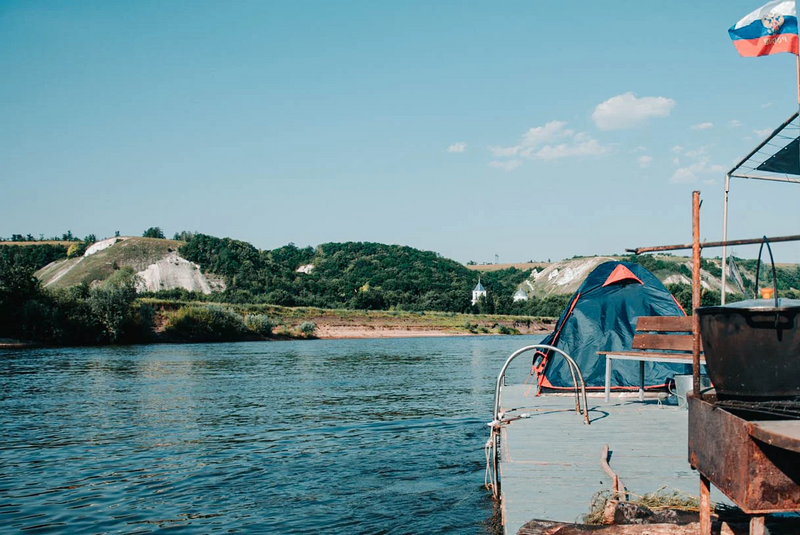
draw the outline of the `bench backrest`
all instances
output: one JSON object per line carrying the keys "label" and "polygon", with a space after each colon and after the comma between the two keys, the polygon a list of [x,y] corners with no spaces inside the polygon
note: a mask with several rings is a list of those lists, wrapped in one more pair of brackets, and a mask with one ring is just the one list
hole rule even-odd
{"label": "bench backrest", "polygon": [[691,352],[693,349],[692,318],[684,316],[644,316],[638,318],[631,349],[640,350],[647,350],[670,351]]}

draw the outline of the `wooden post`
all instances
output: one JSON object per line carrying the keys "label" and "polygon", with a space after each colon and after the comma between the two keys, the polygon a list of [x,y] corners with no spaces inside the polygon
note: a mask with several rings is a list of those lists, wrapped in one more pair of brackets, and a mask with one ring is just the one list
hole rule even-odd
{"label": "wooden post", "polygon": [[750,535],[765,535],[766,531],[765,520],[765,516],[753,516],[750,520]]}
{"label": "wooden post", "polygon": [[712,526],[711,517],[710,484],[710,480],[701,474],[700,477],[700,496],[699,511],[700,535],[711,535],[711,530]]}
{"label": "wooden post", "polygon": [[700,273],[700,240],[699,242],[700,208],[699,191],[694,191],[692,199],[692,222],[693,238],[692,247],[693,251],[692,272],[692,310],[693,358],[693,395],[699,395],[700,389],[700,348],[699,317],[694,310],[700,306],[701,296]]}

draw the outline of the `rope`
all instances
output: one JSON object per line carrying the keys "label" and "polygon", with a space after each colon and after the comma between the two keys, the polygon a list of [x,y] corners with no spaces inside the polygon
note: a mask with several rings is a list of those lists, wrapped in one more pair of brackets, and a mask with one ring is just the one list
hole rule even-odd
{"label": "rope", "polygon": [[493,462],[496,457],[496,444],[497,428],[493,426],[490,437],[485,446],[486,469],[485,472],[485,488],[491,492],[494,499],[499,499],[499,487],[497,484],[496,474],[493,468]]}

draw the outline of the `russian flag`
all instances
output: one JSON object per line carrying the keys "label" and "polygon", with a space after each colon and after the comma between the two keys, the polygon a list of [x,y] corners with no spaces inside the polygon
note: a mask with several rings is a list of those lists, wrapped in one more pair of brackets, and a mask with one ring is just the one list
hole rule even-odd
{"label": "russian flag", "polygon": [[730,28],[728,32],[739,54],[745,57],[754,57],[785,52],[798,54],[798,30],[795,0],[773,0],[743,18]]}

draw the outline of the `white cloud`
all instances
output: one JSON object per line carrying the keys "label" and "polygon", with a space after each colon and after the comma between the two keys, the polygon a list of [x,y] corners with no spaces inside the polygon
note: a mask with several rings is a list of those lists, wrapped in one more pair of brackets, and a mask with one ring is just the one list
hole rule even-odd
{"label": "white cloud", "polygon": [[647,152],[648,150],[646,146],[638,146],[631,151],[632,153],[643,152]]}
{"label": "white cloud", "polygon": [[[696,149],[690,150],[685,150],[681,147],[677,146],[673,148],[672,153],[681,155],[682,159],[674,156],[672,161],[677,168],[671,177],[670,182],[678,184],[686,184],[698,182],[700,175],[717,174],[725,173],[726,168],[718,164],[712,164],[708,154],[709,150],[714,145],[705,145]],[[681,159],[688,160],[688,164],[681,165]],[[704,178],[704,183],[712,183],[709,178]]]}
{"label": "white cloud", "polygon": [[703,130],[710,129],[714,127],[713,123],[709,122],[705,122],[697,124],[691,126],[690,129],[693,130]]}
{"label": "white cloud", "polygon": [[458,142],[451,145],[447,148],[447,152],[452,153],[461,153],[465,152],[467,145],[465,142]]}
{"label": "white cloud", "polygon": [[517,154],[522,147],[518,145],[519,146],[510,147],[506,148],[497,146],[489,147],[489,149],[495,157],[504,157],[513,156]]}
{"label": "white cloud", "polygon": [[731,128],[738,128],[742,126],[742,122],[736,119],[734,119],[728,122],[728,127]]}
{"label": "white cloud", "polygon": [[[696,154],[692,157],[696,160],[687,166],[676,169],[669,182],[676,183],[693,183],[697,181],[699,175],[713,173],[722,173],[726,170],[722,165],[716,164],[710,164],[710,158],[704,156],[698,159],[698,155],[705,155],[705,146],[695,151],[688,151],[687,155],[691,153]],[[678,166],[678,161],[673,162]]]}
{"label": "white cloud", "polygon": [[[598,156],[607,154],[612,151],[611,146],[602,145],[595,139],[583,132],[575,132],[567,127],[567,123],[563,121],[551,121],[542,126],[531,128],[522,135],[519,144],[509,147],[493,146],[487,147],[496,158],[519,156],[527,159],[548,161],[567,157]],[[494,161],[489,164],[494,167],[505,168],[499,164],[503,162]],[[521,164],[522,160],[514,160],[518,162],[512,168],[506,170],[512,170]]]}
{"label": "white cloud", "polygon": [[705,179],[707,180],[703,180],[703,184],[706,185],[713,185],[718,183],[719,182],[715,179]]}
{"label": "white cloud", "polygon": [[575,135],[573,130],[565,128],[567,123],[563,121],[551,121],[540,127],[534,127],[529,129],[522,137],[520,144],[510,147],[501,147],[497,146],[489,147],[489,149],[495,157],[505,157],[514,156],[518,154],[528,157],[538,148],[544,144]]}
{"label": "white cloud", "polygon": [[575,141],[571,144],[564,143],[556,146],[546,145],[536,152],[530,155],[531,158],[541,160],[551,160],[569,157],[592,156],[599,156],[607,154],[611,152],[611,147],[602,145],[595,139],[585,136],[575,136]]}
{"label": "white cloud", "polygon": [[764,129],[754,130],[754,133],[758,136],[762,138],[766,137],[771,133],[772,133],[773,129],[767,128]]}
{"label": "white cloud", "polygon": [[515,159],[514,160],[500,161],[493,161],[489,163],[489,166],[501,169],[507,172],[512,171],[518,168],[522,164],[522,160]]}
{"label": "white cloud", "polygon": [[652,162],[652,157],[648,155],[643,155],[638,158],[638,163],[641,168],[646,168],[650,166]]}
{"label": "white cloud", "polygon": [[708,151],[709,146],[705,145],[700,147],[697,149],[685,152],[684,156],[691,158],[697,158],[706,155]]}
{"label": "white cloud", "polygon": [[631,91],[609,99],[597,105],[592,115],[594,121],[597,127],[603,130],[613,130],[640,127],[645,124],[650,117],[667,117],[675,104],[674,100],[663,97],[647,97],[637,98]]}
{"label": "white cloud", "polygon": [[767,102],[761,105],[761,107],[762,109],[770,107],[772,104],[771,102]]}
{"label": "white cloud", "polygon": [[697,178],[694,172],[687,168],[680,168],[675,171],[670,179],[670,183],[681,184],[685,184],[697,182]]}
{"label": "white cloud", "polygon": [[563,121],[551,121],[540,127],[530,128],[523,136],[522,145],[526,147],[534,147],[561,138],[568,137],[573,135],[573,131],[565,128],[567,123]]}

